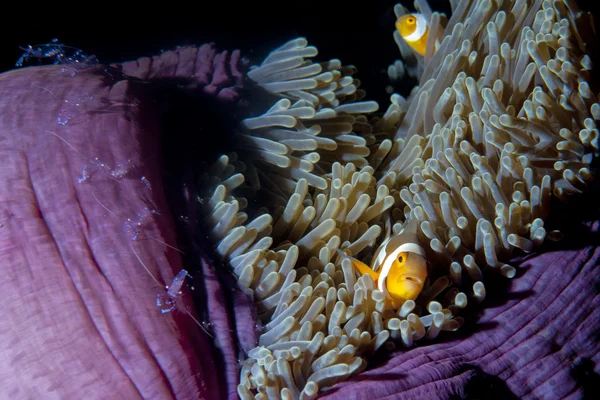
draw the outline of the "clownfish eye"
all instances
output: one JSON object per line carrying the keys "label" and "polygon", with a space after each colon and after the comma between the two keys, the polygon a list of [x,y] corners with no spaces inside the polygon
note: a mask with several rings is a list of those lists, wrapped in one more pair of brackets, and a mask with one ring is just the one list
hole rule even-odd
{"label": "clownfish eye", "polygon": [[409,24],[413,24],[415,23],[415,19],[413,17],[409,17],[407,20],[407,21]]}
{"label": "clownfish eye", "polygon": [[404,261],[403,256],[399,256],[398,261],[399,263],[403,263]]}

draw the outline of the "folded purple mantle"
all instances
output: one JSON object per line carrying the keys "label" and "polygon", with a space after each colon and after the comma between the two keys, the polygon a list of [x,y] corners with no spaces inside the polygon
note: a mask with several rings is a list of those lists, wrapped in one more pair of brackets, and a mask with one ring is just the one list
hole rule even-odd
{"label": "folded purple mantle", "polygon": [[[214,340],[207,336],[186,313],[177,310],[162,315],[154,299],[184,266],[180,254],[169,246],[177,246],[173,216],[168,208],[162,179],[158,109],[145,80],[164,77],[184,77],[189,88],[213,97],[215,102],[235,103],[242,75],[237,69],[239,54],[218,53],[212,44],[170,52],[153,59],[142,59],[106,70],[102,67],[74,70],[70,65],[27,68],[0,74],[0,286],[2,294],[0,332],[0,398],[21,399],[121,398],[182,399],[235,397],[238,379],[236,342],[219,281],[209,266],[202,281],[195,282],[204,293]],[[184,288],[182,307],[194,310],[189,291]],[[129,79],[120,70],[140,79]],[[236,308],[249,312],[243,305]]]}

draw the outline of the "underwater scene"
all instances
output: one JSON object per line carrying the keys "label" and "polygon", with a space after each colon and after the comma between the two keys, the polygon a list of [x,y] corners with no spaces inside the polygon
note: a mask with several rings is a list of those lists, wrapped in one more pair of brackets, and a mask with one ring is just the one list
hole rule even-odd
{"label": "underwater scene", "polygon": [[67,17],[62,8],[21,12],[18,30],[5,24],[0,59],[0,304],[0,399],[600,399],[600,233],[599,136],[600,104],[596,26],[590,2],[570,0],[392,0],[353,5],[337,2],[236,2],[131,10],[117,4],[103,6],[79,18]]}

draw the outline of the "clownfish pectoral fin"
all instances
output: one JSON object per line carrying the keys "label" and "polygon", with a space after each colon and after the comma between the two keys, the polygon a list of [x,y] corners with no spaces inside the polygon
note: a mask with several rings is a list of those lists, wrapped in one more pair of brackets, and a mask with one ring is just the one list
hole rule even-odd
{"label": "clownfish pectoral fin", "polygon": [[377,281],[379,277],[379,273],[374,271],[368,266],[364,263],[348,255],[341,251],[342,250],[337,249],[338,254],[345,258],[349,259],[353,266],[356,271],[358,271],[361,276],[366,274],[370,275],[374,282],[378,282]]}
{"label": "clownfish pectoral fin", "polygon": [[360,261],[355,259],[351,259],[352,264],[355,269],[362,275],[369,274],[375,283],[377,281],[379,277],[379,273],[378,273],[374,271],[368,266]]}

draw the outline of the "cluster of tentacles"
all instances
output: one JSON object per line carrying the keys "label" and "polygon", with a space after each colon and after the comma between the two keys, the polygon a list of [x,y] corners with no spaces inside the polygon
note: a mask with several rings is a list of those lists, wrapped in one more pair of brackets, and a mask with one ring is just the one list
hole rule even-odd
{"label": "cluster of tentacles", "polygon": [[[515,251],[533,252],[546,238],[558,235],[545,227],[551,195],[563,198],[582,192],[594,174],[590,165],[599,150],[597,121],[600,117],[598,98],[591,90],[591,61],[586,52],[590,19],[567,1],[496,1],[452,1],[452,18],[431,11],[423,0],[415,4],[431,23],[427,55],[414,57],[396,33],[396,40],[405,59],[389,69],[396,78],[403,68],[419,77],[419,84],[407,99],[395,94],[385,114],[373,117],[378,104],[364,99],[352,67],[343,67],[340,61],[312,62],[318,51],[301,38],[286,43],[248,73],[248,78],[278,98],[264,114],[243,120],[237,129],[238,152],[224,155],[207,169],[201,201],[208,217],[205,222],[220,255],[237,278],[238,286],[254,299],[262,324],[259,342],[243,363],[238,394],[243,398],[313,398],[322,390],[365,369],[365,357],[381,347],[412,346],[419,340],[434,339],[443,330],[455,331],[463,324],[459,314],[469,301],[481,302],[485,297],[484,274],[488,283],[516,275],[514,267],[506,263]],[[396,234],[407,220],[418,220],[419,236],[432,267],[425,288],[416,300],[408,300],[398,309],[387,308],[384,295],[368,275],[358,276],[349,261],[339,256],[338,249],[367,263],[384,238],[384,225],[389,215]],[[406,11],[397,5],[397,16]]]}

